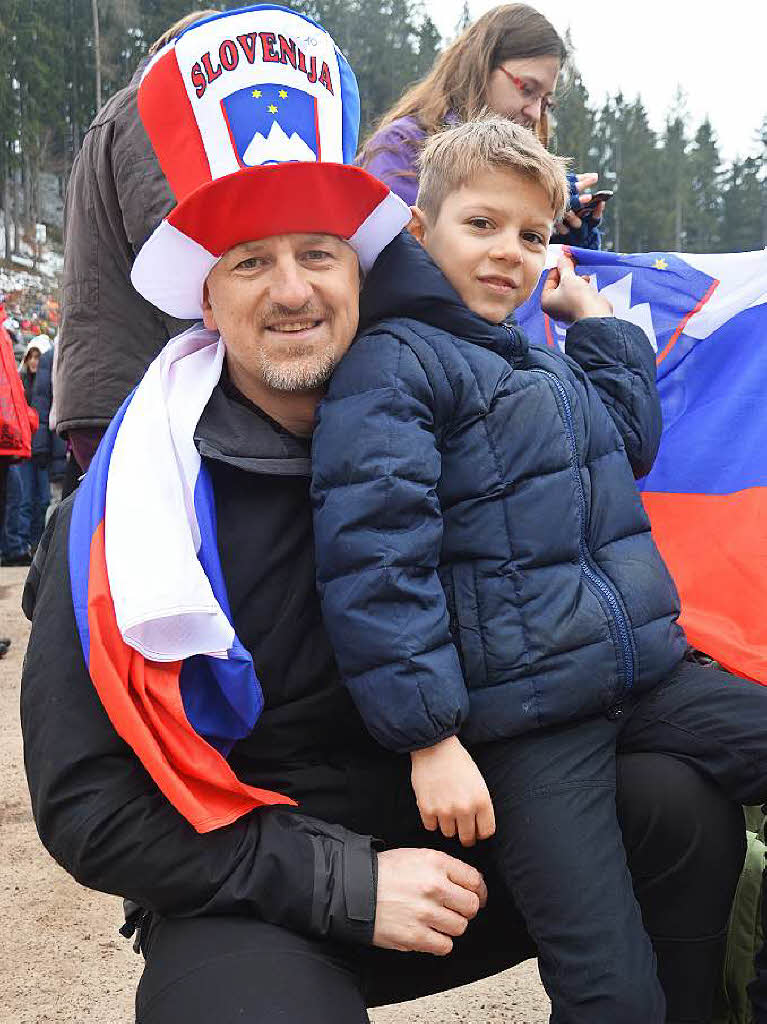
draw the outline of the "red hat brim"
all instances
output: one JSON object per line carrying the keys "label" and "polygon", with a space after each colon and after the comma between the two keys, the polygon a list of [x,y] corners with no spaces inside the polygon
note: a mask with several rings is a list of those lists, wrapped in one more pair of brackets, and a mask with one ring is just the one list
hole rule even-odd
{"label": "red hat brim", "polygon": [[155,305],[181,320],[201,317],[202,288],[207,275],[221,256],[235,245],[282,234],[301,233],[331,234],[346,239],[358,254],[363,271],[368,271],[383,248],[403,229],[411,215],[406,204],[377,179],[361,168],[343,164],[294,162],[246,168],[202,185],[175,207],[140,250],[131,274],[135,288]]}

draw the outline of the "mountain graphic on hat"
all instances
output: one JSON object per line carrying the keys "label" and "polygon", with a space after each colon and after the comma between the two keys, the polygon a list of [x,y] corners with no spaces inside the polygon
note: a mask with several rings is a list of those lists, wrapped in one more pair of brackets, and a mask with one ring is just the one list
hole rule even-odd
{"label": "mountain graphic on hat", "polygon": [[313,162],[317,160],[316,155],[296,132],[288,137],[276,120],[272,126],[266,138],[259,132],[254,135],[243,156],[243,163],[247,166],[254,166],[292,161]]}
{"label": "mountain graphic on hat", "polygon": [[131,275],[134,286],[150,302],[179,319],[200,318],[203,284],[213,266],[224,253],[239,243],[286,233],[328,233],[345,239],[357,253],[363,272],[370,268],[380,252],[411,219],[407,205],[371,174],[352,164],[357,148],[360,97],[352,70],[328,33],[312,19],[281,6],[261,4],[216,15],[193,24],[154,57],[145,70],[138,92],[139,113],[177,203],[138,252]]}

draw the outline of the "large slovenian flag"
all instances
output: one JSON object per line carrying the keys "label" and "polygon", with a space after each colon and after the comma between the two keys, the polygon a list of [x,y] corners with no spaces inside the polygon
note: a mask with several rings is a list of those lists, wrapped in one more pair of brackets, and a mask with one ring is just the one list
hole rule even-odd
{"label": "large slovenian flag", "polygon": [[[664,425],[661,445],[653,470],[639,484],[656,541],[676,581],[682,601],[682,623],[691,644],[709,654],[732,671],[767,684],[767,360],[767,251],[717,255],[655,253],[627,255],[571,249],[577,273],[591,275],[591,285],[611,301],[616,315],[643,328],[657,354],[658,382]],[[516,312],[520,323],[535,344],[563,346],[566,325],[553,321],[540,310],[540,284],[534,296]],[[555,265],[561,247],[551,246],[546,267]]]}
{"label": "large slovenian flag", "polygon": [[194,446],[194,429],[220,376],[224,349],[217,334],[194,328],[168,343],[114,418],[76,495],[69,536],[69,567],[74,610],[85,661],[101,701],[116,731],[133,749],[162,792],[198,832],[212,831],[263,804],[293,804],[290,798],[241,783],[225,759],[236,741],[251,733],[264,704],[251,657],[235,635],[217,548],[215,506],[210,478]]}

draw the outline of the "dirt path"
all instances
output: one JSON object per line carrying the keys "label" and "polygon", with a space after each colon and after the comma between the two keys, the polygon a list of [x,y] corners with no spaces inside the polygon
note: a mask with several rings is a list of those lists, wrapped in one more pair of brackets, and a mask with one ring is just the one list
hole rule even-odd
{"label": "dirt path", "polygon": [[[22,750],[18,718],[18,688],[28,626],[19,609],[25,570],[0,568],[0,636],[10,636],[14,646],[0,662],[0,920],[3,926],[3,953],[0,974],[0,1024],[130,1024],[133,1020],[133,995],[141,970],[141,960],[115,931],[121,922],[121,901],[83,889],[56,865],[40,844],[32,821],[22,762]],[[501,1024],[544,1024],[548,1019],[548,1004],[533,961],[493,979],[434,997],[372,1011],[372,1024]]]}

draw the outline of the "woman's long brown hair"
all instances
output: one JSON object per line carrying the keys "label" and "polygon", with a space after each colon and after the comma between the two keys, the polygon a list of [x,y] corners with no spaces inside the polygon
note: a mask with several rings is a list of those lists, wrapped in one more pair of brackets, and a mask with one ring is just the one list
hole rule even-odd
{"label": "woman's long brown hair", "polygon": [[[475,119],[486,109],[486,99],[490,74],[506,60],[554,55],[563,65],[567,56],[566,45],[549,21],[535,9],[525,4],[516,3],[498,6],[481,17],[461,34],[438,58],[427,76],[409,88],[381,119],[361,153],[360,160],[363,167],[384,147],[370,146],[376,133],[398,119],[407,116],[414,116],[428,137],[445,126],[448,114],[462,121]],[[545,111],[536,128],[536,133],[544,145],[548,145],[549,127]]]}

